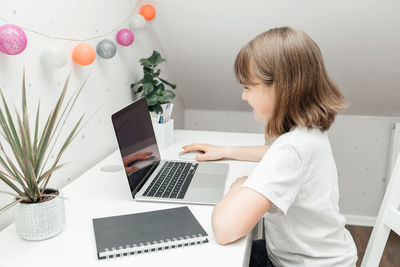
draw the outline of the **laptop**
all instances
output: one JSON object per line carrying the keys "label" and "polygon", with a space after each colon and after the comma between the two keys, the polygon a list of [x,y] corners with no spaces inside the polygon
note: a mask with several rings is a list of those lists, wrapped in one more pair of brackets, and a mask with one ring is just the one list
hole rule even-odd
{"label": "laptop", "polygon": [[223,197],[226,179],[228,172],[229,164],[225,163],[217,163],[175,160],[161,160],[150,116],[145,98],[141,98],[133,103],[112,115],[112,120],[120,151],[132,196],[135,200],[142,201],[174,202],[181,203],[206,204],[214,205]]}

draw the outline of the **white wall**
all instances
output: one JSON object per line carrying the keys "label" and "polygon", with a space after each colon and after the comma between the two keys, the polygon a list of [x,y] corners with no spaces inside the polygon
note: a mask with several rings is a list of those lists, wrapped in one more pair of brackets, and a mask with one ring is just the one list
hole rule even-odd
{"label": "white wall", "polygon": [[241,86],[237,84],[233,71],[233,62],[240,48],[256,35],[273,27],[284,26],[291,26],[307,32],[321,48],[327,68],[332,78],[337,82],[351,106],[345,112],[346,114],[384,116],[400,116],[398,101],[400,97],[400,49],[400,1],[394,0],[325,0],[303,0],[299,1],[285,0],[276,1],[270,0],[255,0],[251,1],[237,0],[206,0],[198,1],[176,0],[159,1],[159,9],[163,11],[155,24],[155,28],[166,53],[170,58],[170,72],[183,88],[182,95],[186,107],[192,109],[248,111],[248,106],[240,100]]}
{"label": "white wall", "polygon": [[[149,22],[144,31],[134,32],[135,42],[129,47],[124,47],[117,45],[117,53],[114,58],[107,60],[97,57],[95,62],[89,66],[80,66],[73,63],[71,59],[64,68],[54,71],[48,71],[41,65],[39,57],[43,48],[52,43],[56,43],[71,51],[78,42],[68,41],[55,41],[27,31],[28,45],[24,52],[16,56],[8,56],[0,53],[0,86],[9,101],[11,107],[15,105],[20,108],[20,101],[23,65],[26,69],[28,102],[31,119],[35,117],[34,109],[40,97],[42,114],[42,122],[59,95],[67,75],[71,71],[70,94],[81,84],[89,72],[91,72],[88,82],[66,126],[66,131],[71,129],[74,122],[86,111],[86,119],[100,109],[65,153],[62,161],[70,163],[53,175],[50,185],[56,187],[61,187],[68,183],[111,152],[118,148],[111,122],[111,114],[131,103],[134,99],[130,88],[131,83],[141,78],[142,68],[138,61],[140,58],[150,56],[154,48],[166,56],[153,29],[153,22]],[[106,33],[123,22],[135,6],[136,0],[111,2],[106,0],[88,1],[81,1],[77,0],[63,1],[39,0],[35,1],[17,0],[2,1],[0,16],[12,23],[54,36],[82,39]],[[182,128],[184,120],[183,104],[179,94],[178,87],[174,115],[176,128]],[[0,215],[0,229],[9,223],[12,219],[12,210]],[[175,82],[168,72],[167,64],[164,64],[162,74],[168,81]],[[8,195],[0,194],[0,206],[7,204],[12,199]],[[95,47],[101,39],[96,39],[88,42]],[[107,38],[115,41],[116,32],[112,32]],[[5,185],[0,181],[0,190],[6,190]],[[121,28],[129,27],[126,22]]]}
{"label": "white wall", "polygon": [[[400,121],[400,117],[391,117],[339,115],[328,132],[339,175],[340,205],[341,212],[349,217],[352,223],[370,224],[377,215],[386,185],[388,156],[390,143],[392,124]],[[186,109],[185,114],[185,129],[220,131],[229,131],[259,133],[264,133],[264,125],[255,121],[252,112],[202,110]]]}

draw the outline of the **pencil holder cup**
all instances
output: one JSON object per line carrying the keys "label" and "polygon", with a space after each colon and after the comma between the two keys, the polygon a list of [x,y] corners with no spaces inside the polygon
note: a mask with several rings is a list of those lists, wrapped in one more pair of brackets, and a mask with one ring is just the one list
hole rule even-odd
{"label": "pencil holder cup", "polygon": [[174,123],[173,119],[172,119],[165,123],[157,123],[153,121],[153,127],[158,146],[161,149],[167,148],[169,146],[174,143],[173,142],[174,124]]}

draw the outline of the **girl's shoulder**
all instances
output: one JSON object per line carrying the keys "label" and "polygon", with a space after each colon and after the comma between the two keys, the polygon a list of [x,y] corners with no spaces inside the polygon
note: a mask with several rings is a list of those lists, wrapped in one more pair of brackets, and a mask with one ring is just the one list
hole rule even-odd
{"label": "girl's shoulder", "polygon": [[283,143],[281,142],[289,143],[308,142],[315,142],[320,140],[318,139],[324,139],[327,137],[327,133],[322,131],[317,127],[316,127],[309,129],[305,127],[301,127],[297,126],[296,127],[292,127],[290,131],[280,136],[276,139],[274,143]]}
{"label": "girl's shoulder", "polygon": [[298,153],[302,155],[311,153],[315,153],[319,151],[324,150],[328,147],[330,150],[330,145],[327,133],[322,131],[318,128],[314,128],[308,129],[305,127],[293,127],[290,131],[280,136],[274,141],[273,146],[286,146],[288,145],[293,147]]}

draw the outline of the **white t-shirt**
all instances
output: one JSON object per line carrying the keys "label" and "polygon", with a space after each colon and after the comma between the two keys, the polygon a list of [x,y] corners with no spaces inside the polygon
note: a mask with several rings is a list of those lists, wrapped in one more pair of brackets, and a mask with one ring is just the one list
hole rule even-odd
{"label": "white t-shirt", "polygon": [[310,130],[300,127],[293,127],[291,131],[278,137],[265,154],[260,162],[242,186],[257,191],[271,201],[273,205],[265,215],[266,240],[268,255],[275,266],[339,266],[343,267],[354,266],[357,260],[357,250],[351,235],[345,228],[345,219],[339,212],[338,202],[339,198],[337,169],[333,157],[327,133],[315,128]]}

